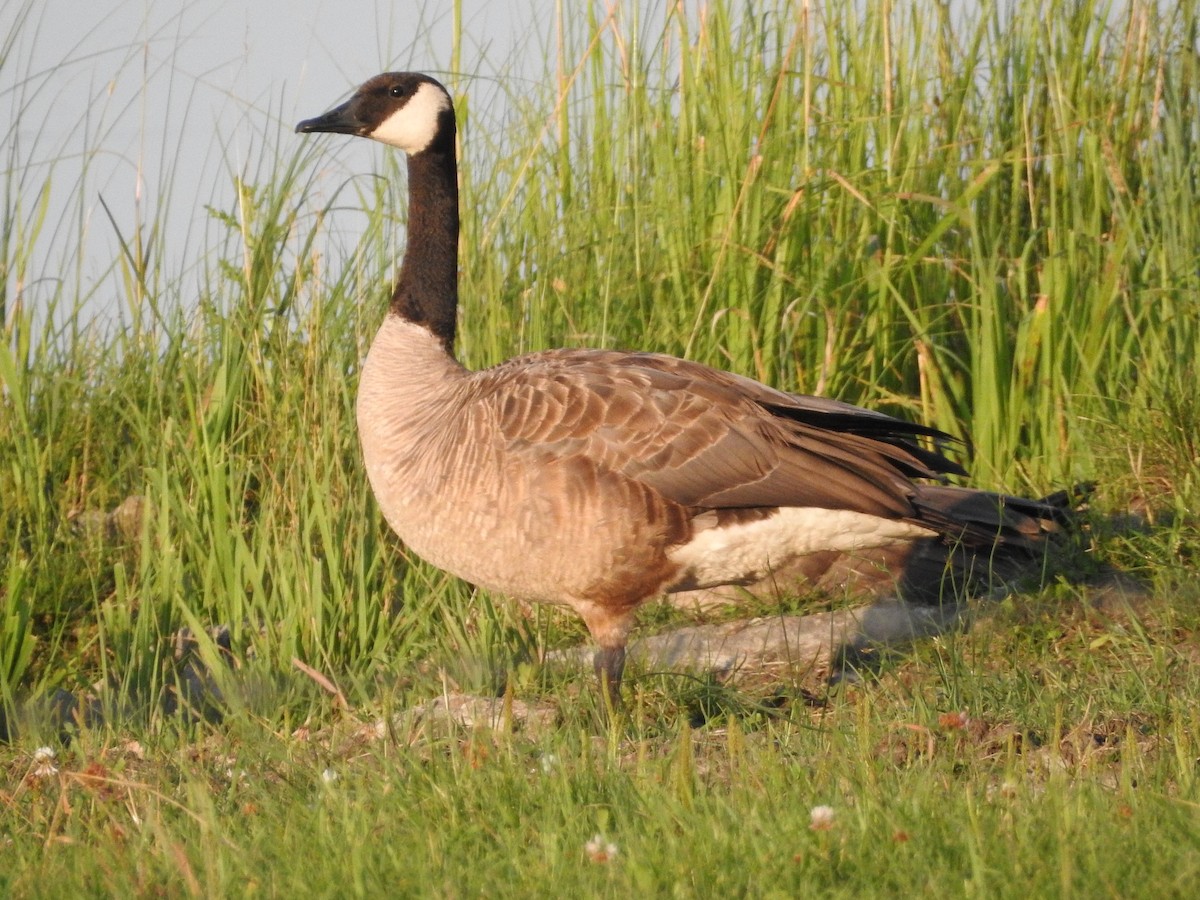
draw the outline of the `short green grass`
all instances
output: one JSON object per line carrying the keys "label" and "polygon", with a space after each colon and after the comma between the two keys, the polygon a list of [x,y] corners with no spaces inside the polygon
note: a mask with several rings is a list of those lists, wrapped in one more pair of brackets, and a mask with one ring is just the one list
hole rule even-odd
{"label": "short green grass", "polygon": [[[550,610],[526,615],[408,557],[383,527],[361,471],[352,415],[357,366],[380,316],[402,242],[403,166],[380,148],[377,174],[344,170],[337,141],[278,132],[214,191],[209,234],[175,273],[155,222],[118,234],[120,251],[98,281],[80,253],[36,271],[56,232],[90,239],[85,221],[46,222],[45,149],[5,131],[0,239],[0,701],[17,735],[0,750],[0,893],[22,896],[269,893],[780,895],[1187,895],[1200,874],[1197,449],[1200,336],[1197,3],[985,2],[965,16],[938,4],[713,3],[651,21],[622,3],[548,27],[546,77],[535,83],[476,79],[454,62],[463,149],[462,357],[475,366],[548,345],[628,346],[679,353],[791,388],[861,402],[971,436],[973,484],[1030,494],[1095,479],[1089,548],[1046,589],[1004,600],[972,632],[918,644],[861,682],[828,688],[816,672],[754,672],[729,685],[695,674],[634,672],[626,718],[598,727],[587,672],[536,664],[546,649],[582,641],[580,625]],[[456,689],[551,702],[559,711],[552,728],[491,731],[415,724],[399,712]],[[171,639],[186,626],[217,673],[227,703],[220,723],[162,713],[181,676]],[[64,742],[46,707],[58,691],[94,695],[107,721]],[[116,293],[129,327],[94,331],[73,312],[98,292]],[[13,69],[13,36],[0,45],[0,72],[19,113],[35,83]],[[145,498],[142,518],[104,517],[133,496]],[[493,90],[507,92],[511,119],[487,118]],[[235,664],[205,635],[226,624]],[[813,807],[833,808],[830,827],[811,828]],[[1124,601],[1112,587],[1114,569],[1136,587]],[[645,627],[664,627],[673,617],[649,610]]]}
{"label": "short green grass", "polygon": [[[619,731],[602,732],[563,694],[563,721],[540,732],[497,732],[395,723],[385,699],[344,714],[313,704],[314,726],[246,715],[201,735],[115,731],[85,734],[55,760],[59,772],[37,776],[30,745],[8,754],[2,887],[17,896],[231,894],[514,896],[908,895],[918,892],[988,896],[1185,896],[1200,873],[1200,810],[1195,587],[1174,603],[1156,603],[1135,614],[1086,610],[1078,594],[1063,591],[1002,612],[966,637],[927,643],[876,681],[843,688],[823,706],[801,701],[753,705],[743,691],[740,706],[694,727],[686,693],[641,677],[633,685],[635,712]],[[605,861],[587,849],[596,834],[616,849]],[[811,828],[813,808],[833,808],[830,828]]]}

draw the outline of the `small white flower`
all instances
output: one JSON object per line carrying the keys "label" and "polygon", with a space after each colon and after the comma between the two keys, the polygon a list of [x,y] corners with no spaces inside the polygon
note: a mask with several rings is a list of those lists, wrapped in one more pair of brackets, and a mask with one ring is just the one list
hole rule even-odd
{"label": "small white flower", "polygon": [[814,806],[810,811],[810,829],[823,831],[829,830],[833,827],[836,816],[834,808],[827,805]]}
{"label": "small white flower", "polygon": [[596,833],[585,845],[585,851],[590,861],[599,864],[610,862],[617,856],[619,848],[615,843],[606,841],[602,835]]}
{"label": "small white flower", "polygon": [[339,778],[338,773],[329,766],[322,771],[321,778],[325,784],[331,784]]}
{"label": "small white flower", "polygon": [[145,754],[143,746],[137,740],[127,740],[121,744],[121,751],[139,760],[145,759]]}
{"label": "small white flower", "polygon": [[544,774],[548,774],[554,770],[558,764],[558,759],[556,755],[552,753],[546,753],[541,756],[540,763],[541,770]]}
{"label": "small white flower", "polygon": [[42,778],[51,776],[57,774],[59,770],[55,764],[56,754],[52,748],[45,746],[37,748],[34,752],[33,759],[35,766],[31,774],[37,778]]}

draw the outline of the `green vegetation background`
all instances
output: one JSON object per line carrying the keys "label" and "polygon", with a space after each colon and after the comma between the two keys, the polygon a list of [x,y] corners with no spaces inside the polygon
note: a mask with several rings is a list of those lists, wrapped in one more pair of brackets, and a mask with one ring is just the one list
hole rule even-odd
{"label": "green vegetation background", "polygon": [[[32,747],[55,738],[33,717],[19,742],[0,754],[0,889],[27,895],[73,892],[368,892],[385,883],[401,894],[868,893],[937,889],[953,894],[1179,894],[1198,877],[1196,588],[1200,337],[1200,69],[1198,5],[1021,0],[951,17],[948,4],[734,4],[715,0],[647,35],[631,2],[559,20],[543,81],[504,84],[512,114],[501,130],[477,126],[476,86],[456,47],[446,80],[459,102],[463,214],[461,357],[474,367],[547,346],[621,346],[677,353],[793,390],[840,397],[970,436],[972,484],[1028,494],[1096,480],[1090,572],[1118,567],[1141,584],[1139,609],[1099,613],[1086,589],[1062,584],[1010,602],[974,635],[918,648],[866,689],[849,688],[816,713],[784,676],[769,698],[691,679],[642,678],[627,732],[591,737],[576,679],[528,665],[546,646],[573,642],[579,627],[544,610],[530,620],[405,555],[383,527],[362,475],[352,417],[358,364],[381,316],[403,242],[403,160],[381,148],[375,173],[333,178],[338,141],[295,137],[284,127],[232,172],[237,202],[211,210],[216,238],[189,250],[187,274],[166,269],[165,232],[152,217],[119,234],[121,252],[99,280],[69,257],[52,278],[32,267],[50,230],[90,226],[46,221],[47,188],[26,175],[32,148],[5,131],[0,240],[0,700],[14,716],[30,699],[96,686],[113,724],[63,749],[54,775],[35,776]],[[509,736],[419,729],[372,742],[336,731],[454,687],[493,690],[506,672],[517,694],[561,699],[567,722],[550,734]],[[158,715],[178,676],[172,637],[190,627],[207,663],[222,657],[206,628],[228,624],[239,665],[224,688],[231,712],[220,728]],[[97,332],[71,313],[99,292],[114,292],[129,327]],[[340,706],[292,666],[299,658],[343,690]],[[595,863],[584,844],[597,831],[620,847],[615,858]],[[827,802],[839,812],[833,829],[809,829],[809,808]]]}

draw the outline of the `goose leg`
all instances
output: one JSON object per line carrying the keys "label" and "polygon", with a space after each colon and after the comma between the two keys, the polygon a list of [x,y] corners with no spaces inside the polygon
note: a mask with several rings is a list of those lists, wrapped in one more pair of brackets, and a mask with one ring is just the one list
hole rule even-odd
{"label": "goose leg", "polygon": [[601,690],[604,695],[608,709],[612,711],[619,709],[621,704],[620,689],[626,654],[624,645],[613,647],[599,647],[594,656],[594,667]]}

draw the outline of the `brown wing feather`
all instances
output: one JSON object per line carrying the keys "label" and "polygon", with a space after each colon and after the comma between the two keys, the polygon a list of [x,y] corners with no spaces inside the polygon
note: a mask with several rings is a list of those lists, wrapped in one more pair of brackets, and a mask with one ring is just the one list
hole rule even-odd
{"label": "brown wing feather", "polygon": [[520,445],[553,446],[562,454],[580,453],[596,463],[647,484],[683,507],[722,508],[773,506],[809,506],[847,509],[892,517],[913,517],[911,477],[932,478],[960,470],[954,463],[912,441],[918,434],[950,439],[937,431],[835,401],[782,393],[746,379],[683,360],[655,354],[562,350],[522,357],[480,374],[482,398],[495,398],[498,429],[510,450],[519,451]]}

